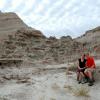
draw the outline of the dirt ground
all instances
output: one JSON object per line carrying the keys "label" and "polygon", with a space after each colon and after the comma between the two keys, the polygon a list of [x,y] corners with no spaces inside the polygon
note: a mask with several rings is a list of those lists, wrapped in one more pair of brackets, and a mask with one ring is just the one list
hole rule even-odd
{"label": "dirt ground", "polygon": [[[99,75],[100,77],[99,64],[100,66],[100,61],[96,61],[96,62],[98,66],[98,70],[96,70],[96,80],[95,84],[91,87],[89,87],[87,83],[85,84],[78,84],[78,82],[76,80],[76,73],[71,71],[67,72],[66,68],[65,70],[64,68],[69,65],[65,64],[59,65],[50,65],[44,67],[47,69],[40,69],[41,67],[40,65],[40,68],[33,67],[13,68],[15,67],[10,68],[0,69],[0,77],[2,76],[4,78],[0,78],[0,96],[0,100],[100,100],[100,80]],[[84,88],[88,90],[87,95],[88,96],[77,96],[76,94],[79,88]]]}

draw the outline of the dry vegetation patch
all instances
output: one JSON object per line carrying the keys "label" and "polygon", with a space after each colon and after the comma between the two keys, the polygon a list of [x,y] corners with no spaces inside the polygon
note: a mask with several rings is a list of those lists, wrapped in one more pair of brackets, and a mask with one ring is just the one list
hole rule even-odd
{"label": "dry vegetation patch", "polygon": [[89,97],[89,89],[86,87],[80,86],[82,87],[79,87],[73,90],[73,94],[76,96],[87,97]]}
{"label": "dry vegetation patch", "polygon": [[77,63],[75,62],[76,63],[69,64],[68,70],[71,71],[76,71],[77,69]]}

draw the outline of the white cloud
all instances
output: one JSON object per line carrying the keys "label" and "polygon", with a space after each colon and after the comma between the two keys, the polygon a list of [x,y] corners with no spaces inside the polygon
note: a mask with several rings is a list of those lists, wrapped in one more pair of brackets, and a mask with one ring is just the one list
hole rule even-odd
{"label": "white cloud", "polygon": [[5,0],[0,0],[0,9],[1,9],[5,6],[6,2]]}
{"label": "white cloud", "polygon": [[[62,33],[68,33],[65,31],[72,32],[72,35],[80,32],[81,33],[86,30],[92,27],[95,27],[96,25],[100,25],[100,0],[65,0],[0,0],[0,9],[6,9],[6,11],[12,11],[17,12],[20,17],[24,20],[24,22],[31,26],[39,29],[46,33],[50,31],[59,33],[59,36],[63,35]],[[61,32],[58,32],[58,28],[59,30]],[[54,35],[58,36],[57,34]],[[8,4],[10,5],[7,5]],[[61,31],[62,29],[62,32]]]}
{"label": "white cloud", "polygon": [[24,13],[29,11],[29,10],[33,8],[33,10],[36,3],[36,0],[24,0],[24,6],[22,10],[21,9],[20,13]]}
{"label": "white cloud", "polygon": [[22,10],[18,8],[23,5],[21,4],[24,3],[23,0],[18,0],[20,1],[16,0],[11,0],[11,2],[10,2],[6,0],[6,3],[10,4],[9,5],[9,7],[7,9],[6,7],[7,11],[16,12],[14,11],[19,10],[19,11]]}
{"label": "white cloud", "polygon": [[44,7],[45,6],[40,4],[37,6],[37,10],[36,8],[34,12],[37,13],[41,13],[39,12],[43,11]]}
{"label": "white cloud", "polygon": [[12,8],[15,8],[19,6],[23,0],[17,1],[19,0],[12,0],[11,5],[12,3]]}

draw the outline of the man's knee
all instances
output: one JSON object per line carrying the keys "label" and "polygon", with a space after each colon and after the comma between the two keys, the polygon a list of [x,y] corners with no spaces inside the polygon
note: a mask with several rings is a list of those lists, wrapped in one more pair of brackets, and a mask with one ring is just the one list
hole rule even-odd
{"label": "man's knee", "polygon": [[88,69],[85,69],[84,73],[86,73],[84,74],[88,73]]}

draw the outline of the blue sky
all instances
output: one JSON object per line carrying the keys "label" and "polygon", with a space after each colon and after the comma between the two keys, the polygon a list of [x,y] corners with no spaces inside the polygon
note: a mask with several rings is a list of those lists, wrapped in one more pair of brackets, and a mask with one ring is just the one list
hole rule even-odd
{"label": "blue sky", "polygon": [[0,0],[0,10],[3,12],[13,12],[17,13],[26,24],[34,28],[41,30],[45,35],[49,37],[50,36],[55,36],[59,38],[59,37],[64,36],[71,35],[69,36],[75,37],[80,36],[80,35],[85,33],[85,31],[95,27],[100,26],[100,0]]}

